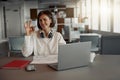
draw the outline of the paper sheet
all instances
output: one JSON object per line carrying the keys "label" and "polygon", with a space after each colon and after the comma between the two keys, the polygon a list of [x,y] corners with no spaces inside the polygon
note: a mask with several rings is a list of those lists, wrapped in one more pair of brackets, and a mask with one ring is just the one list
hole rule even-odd
{"label": "paper sheet", "polygon": [[58,55],[50,55],[48,56],[35,56],[34,55],[33,60],[30,64],[44,64],[57,63],[58,59]]}

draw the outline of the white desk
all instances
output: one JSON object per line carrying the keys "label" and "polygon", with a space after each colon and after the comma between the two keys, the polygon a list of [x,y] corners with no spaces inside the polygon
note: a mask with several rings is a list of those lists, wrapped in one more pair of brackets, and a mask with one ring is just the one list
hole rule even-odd
{"label": "white desk", "polygon": [[93,33],[80,33],[77,31],[72,31],[70,34],[70,38],[69,42],[71,42],[71,41],[76,39],[80,39],[80,36],[99,36],[97,37],[101,38],[101,34]]}
{"label": "white desk", "polygon": [[83,33],[79,35],[82,36],[99,36],[99,38],[101,38],[101,34],[93,33]]}

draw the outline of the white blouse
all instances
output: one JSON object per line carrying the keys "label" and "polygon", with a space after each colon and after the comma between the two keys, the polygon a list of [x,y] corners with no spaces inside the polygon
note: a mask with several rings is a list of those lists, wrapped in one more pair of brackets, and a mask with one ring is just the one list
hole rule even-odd
{"label": "white blouse", "polygon": [[34,56],[42,56],[53,55],[58,54],[58,45],[61,44],[66,44],[66,43],[62,36],[59,32],[52,32],[53,34],[52,38],[41,38],[38,34],[38,32],[34,32],[33,34],[29,36],[25,36],[24,47],[23,45],[22,53],[24,57],[28,57],[29,56],[34,52]]}

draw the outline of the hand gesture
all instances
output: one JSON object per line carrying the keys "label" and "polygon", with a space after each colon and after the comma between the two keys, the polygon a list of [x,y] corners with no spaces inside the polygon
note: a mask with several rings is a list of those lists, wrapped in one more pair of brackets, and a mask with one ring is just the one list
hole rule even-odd
{"label": "hand gesture", "polygon": [[34,28],[32,24],[32,20],[28,21],[26,21],[24,25],[26,31],[26,35],[30,35],[34,30]]}

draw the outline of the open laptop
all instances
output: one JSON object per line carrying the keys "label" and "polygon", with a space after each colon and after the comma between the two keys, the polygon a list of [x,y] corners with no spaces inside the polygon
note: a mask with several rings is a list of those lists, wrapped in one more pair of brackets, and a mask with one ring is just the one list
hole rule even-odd
{"label": "open laptop", "polygon": [[59,45],[58,48],[58,63],[48,64],[49,66],[56,70],[64,70],[73,68],[77,68],[85,66],[88,66],[90,62],[90,54],[91,42],[77,42],[79,43],[74,43],[63,45]]}

